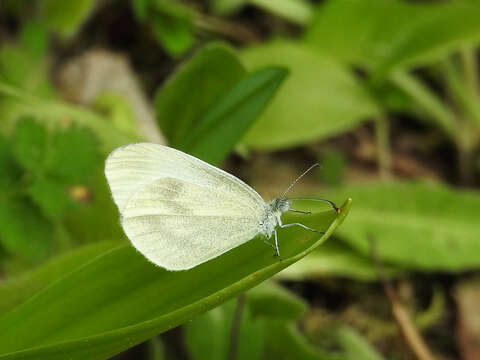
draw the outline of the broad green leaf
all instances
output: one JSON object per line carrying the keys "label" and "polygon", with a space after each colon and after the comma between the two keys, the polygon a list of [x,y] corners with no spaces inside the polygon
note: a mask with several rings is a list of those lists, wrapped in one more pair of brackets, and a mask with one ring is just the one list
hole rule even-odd
{"label": "broad green leaf", "polygon": [[480,268],[480,241],[480,230],[477,211],[480,207],[480,196],[479,192],[454,190],[442,185],[419,183],[384,183],[342,187],[339,195],[329,192],[327,197],[332,199],[339,198],[344,192],[350,195],[358,202],[348,219],[348,225],[341,228],[337,235],[347,242],[364,256],[370,256],[370,244],[367,238],[371,235],[375,238],[377,253],[381,260],[407,268],[429,270],[455,271]]}
{"label": "broad green leaf", "polygon": [[215,103],[211,110],[206,113],[199,121],[198,125],[191,130],[179,147],[182,150],[213,164],[217,164],[224,159],[242,137],[250,126],[264,109],[272,98],[288,73],[284,68],[270,67],[245,76],[237,84]]}
{"label": "broad green leaf", "polygon": [[380,111],[365,90],[348,70],[338,63],[301,44],[284,40],[278,40],[272,42],[245,49],[242,55],[249,69],[254,69],[268,65],[278,65],[287,67],[290,71],[290,76],[266,110],[248,132],[242,142],[252,148],[270,150],[298,145],[326,138],[351,129],[370,117],[377,115]]}
{"label": "broad green leaf", "polygon": [[4,131],[12,131],[18,118],[22,116],[27,116],[34,117],[43,123],[51,126],[53,125],[73,123],[79,126],[83,126],[92,130],[97,138],[100,140],[101,150],[106,153],[110,152],[115,148],[124,144],[139,141],[139,138],[119,131],[103,117],[95,113],[76,106],[68,105],[58,101],[38,98],[30,93],[21,90],[5,83],[0,82],[0,99],[3,101],[8,101],[10,106],[14,108],[14,112],[0,121],[0,129]]}
{"label": "broad green leaf", "polygon": [[[343,277],[350,278],[361,281],[378,281],[378,274],[370,257],[360,254],[337,239],[331,239],[331,240],[311,253],[303,260],[286,269],[277,275],[277,278],[283,280],[293,280],[298,281],[316,279],[324,277]],[[394,277],[402,275],[405,272],[400,268],[383,264],[382,274],[387,277]]]}
{"label": "broad green leaf", "polygon": [[331,56],[366,67],[372,70],[385,72],[394,66],[417,66],[437,61],[447,53],[457,50],[467,43],[476,44],[480,39],[480,25],[478,21],[480,10],[478,3],[461,1],[430,4],[409,3],[405,1],[371,0],[334,0],[319,6],[313,22],[307,33],[306,40]]}
{"label": "broad green leaf", "polygon": [[46,165],[48,173],[63,181],[72,184],[82,182],[92,174],[100,162],[100,154],[98,148],[97,140],[91,131],[73,124],[64,128],[59,126],[53,132]]}
{"label": "broad green leaf", "polygon": [[[161,332],[172,328],[254,286],[302,258],[326,240],[343,221],[351,206],[351,200],[347,200],[338,215],[332,211],[311,215],[306,223],[326,231],[321,237],[313,233],[291,228],[279,230],[283,257],[282,261],[272,255],[272,249],[264,244],[259,237],[189,271],[169,272],[151,264],[130,245],[124,245],[107,252],[60,279],[0,319],[0,359],[40,359],[44,360],[63,359],[106,359]],[[299,218],[291,215],[288,220],[294,220]]]}
{"label": "broad green leaf", "polygon": [[7,198],[0,200],[0,240],[0,245],[9,253],[17,257],[33,262],[41,260],[47,257],[52,251],[54,242],[51,238],[52,230],[52,226],[36,207],[29,201],[25,199]]}
{"label": "broad green leaf", "polygon": [[41,10],[41,20],[51,29],[57,32],[64,37],[68,37],[74,35],[92,12],[97,2],[93,0],[61,1],[63,0],[46,0],[41,3],[42,7]]}
{"label": "broad green leaf", "polygon": [[46,128],[40,123],[29,117],[21,118],[18,122],[13,135],[13,153],[17,162],[26,170],[36,174],[40,174],[44,171],[47,152],[48,140],[48,136]]}
{"label": "broad green leaf", "polygon": [[118,246],[118,242],[101,242],[85,246],[58,256],[54,258],[37,268],[25,274],[18,277],[9,278],[0,283],[0,316],[6,313],[10,310],[24,302],[29,298],[51,283],[65,276],[77,268],[92,260],[97,256],[114,247]]}
{"label": "broad green leaf", "polygon": [[170,146],[178,147],[191,129],[195,127],[199,121],[218,99],[234,86],[244,75],[245,71],[237,56],[231,48],[220,43],[214,43],[206,46],[200,50],[188,61],[177,70],[158,91],[155,98],[156,115],[158,123],[163,133],[168,139]]}

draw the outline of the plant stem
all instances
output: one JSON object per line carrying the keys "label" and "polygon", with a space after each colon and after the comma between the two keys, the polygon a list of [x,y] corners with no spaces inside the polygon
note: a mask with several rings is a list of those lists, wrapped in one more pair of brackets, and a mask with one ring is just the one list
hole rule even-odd
{"label": "plant stem", "polygon": [[431,118],[450,138],[454,139],[456,133],[455,129],[456,123],[456,116],[438,97],[434,92],[414,76],[404,71],[397,71],[391,75],[390,80],[403,91],[412,98],[419,107],[428,114]]}
{"label": "plant stem", "polygon": [[477,99],[480,97],[480,85],[479,72],[477,60],[475,50],[469,47],[464,47],[460,53],[464,71],[465,80],[472,95]]}
{"label": "plant stem", "polygon": [[375,125],[377,144],[377,155],[379,172],[381,180],[387,180],[392,178],[392,168],[391,149],[389,136],[390,136],[389,128],[388,119],[382,115],[379,115],[375,120]]}
{"label": "plant stem", "polygon": [[457,155],[459,175],[461,184],[467,186],[473,184],[474,172],[474,150],[472,146],[466,145],[459,139],[457,142]]}
{"label": "plant stem", "polygon": [[376,239],[370,234],[369,239],[372,259],[378,275],[391,306],[392,313],[399,328],[407,344],[419,360],[435,360],[434,356],[426,344],[415,326],[407,309],[400,299],[395,289],[389,281],[384,276],[382,264],[377,256],[376,249]]}
{"label": "plant stem", "polygon": [[240,328],[242,321],[243,310],[245,305],[246,298],[245,294],[242,294],[237,297],[237,301],[234,315],[232,320],[232,324],[230,334],[230,344],[228,354],[228,360],[235,360],[237,356],[238,348],[238,344],[240,332]]}

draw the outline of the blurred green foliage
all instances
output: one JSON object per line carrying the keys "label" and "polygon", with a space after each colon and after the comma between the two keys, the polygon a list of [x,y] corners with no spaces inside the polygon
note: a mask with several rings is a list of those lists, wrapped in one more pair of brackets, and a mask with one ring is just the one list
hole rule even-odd
{"label": "blurred green foliage", "polygon": [[57,127],[50,131],[42,124],[29,117],[20,118],[10,139],[2,139],[1,152],[1,167],[7,171],[2,180],[6,182],[2,189],[0,204],[0,220],[2,224],[0,232],[0,242],[11,255],[33,261],[43,260],[46,256],[51,255],[54,249],[65,247],[69,239],[63,233],[54,238],[52,228],[62,232],[62,221],[68,209],[76,205],[76,201],[69,193],[69,189],[73,186],[86,183],[101,162],[96,140],[91,132],[74,125],[63,128]]}
{"label": "blurred green foliage", "polygon": [[[339,201],[351,196],[356,203],[346,224],[337,230],[335,239],[316,248],[338,226],[348,210],[337,219],[333,213],[322,213],[301,220],[331,231],[321,238],[293,230],[281,231],[282,248],[290,255],[279,263],[261,241],[255,240],[191,272],[171,273],[151,266],[125,242],[103,174],[103,161],[110,151],[124,144],[141,140],[130,103],[118,93],[103,93],[95,99],[93,111],[61,101],[52,81],[52,69],[72,53],[84,51],[84,26],[99,12],[111,12],[104,19],[115,19],[120,2],[3,0],[0,17],[15,30],[0,45],[0,273],[7,278],[0,283],[0,359],[104,359],[199,315],[185,326],[186,346],[193,359],[225,358],[231,346],[230,332],[236,304],[232,301],[208,311],[275,274],[275,279],[299,282],[328,277],[349,278],[358,281],[377,281],[378,271],[371,261],[369,237],[374,239],[385,277],[404,277],[412,272],[447,272],[451,274],[479,268],[477,210],[480,206],[480,194],[475,190],[459,190],[441,183],[445,179],[437,174],[438,184],[397,180],[379,183],[376,175],[369,172],[370,184],[351,184],[350,157],[331,145],[319,155],[310,144],[355,132],[358,127],[371,122],[376,127],[377,155],[382,174],[394,178],[389,140],[397,135],[389,129],[389,118],[422,122],[435,141],[455,145],[456,162],[442,152],[439,161],[458,169],[458,183],[475,186],[478,175],[478,151],[480,127],[478,48],[480,37],[480,7],[477,1],[423,2],[376,0],[326,0],[317,4],[304,0],[210,0],[200,5],[190,1],[162,0],[132,0],[125,6],[138,27],[140,44],[134,52],[152,41],[155,46],[141,53],[148,64],[150,54],[165,54],[163,76],[153,100],[156,120],[169,144],[219,166],[235,148],[253,159],[258,151],[292,150],[303,147],[324,165],[319,180],[330,187],[323,192],[311,188],[308,194]],[[238,338],[238,359],[383,359],[352,328],[324,328],[322,341],[297,324],[309,313],[304,301],[271,282],[248,291]],[[162,341],[155,337],[148,343],[149,360],[166,358]],[[142,58],[134,61],[135,71],[142,72]],[[305,210],[320,211],[313,205],[303,204]],[[286,269],[309,251],[309,257]]]}

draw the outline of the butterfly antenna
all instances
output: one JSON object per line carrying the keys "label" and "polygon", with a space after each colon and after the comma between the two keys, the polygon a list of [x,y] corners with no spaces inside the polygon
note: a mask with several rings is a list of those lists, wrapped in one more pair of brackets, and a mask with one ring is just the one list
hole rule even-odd
{"label": "butterfly antenna", "polygon": [[318,166],[322,166],[321,165],[320,163],[316,163],[311,166],[299,176],[291,183],[282,195],[282,198],[285,198],[286,194],[298,183],[298,181],[313,169]]}

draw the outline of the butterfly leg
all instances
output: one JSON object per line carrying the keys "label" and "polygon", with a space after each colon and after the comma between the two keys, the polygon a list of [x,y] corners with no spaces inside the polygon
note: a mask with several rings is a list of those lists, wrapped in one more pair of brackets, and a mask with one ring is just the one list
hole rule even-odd
{"label": "butterfly leg", "polygon": [[281,258],[279,249],[278,244],[278,238],[276,229],[274,230],[275,242],[275,247],[276,253],[279,258]]}
{"label": "butterfly leg", "polygon": [[311,214],[311,212],[309,211],[304,211],[293,209],[289,209],[288,211],[299,213],[304,214]]}
{"label": "butterfly leg", "polygon": [[300,223],[290,223],[288,224],[280,224],[278,225],[282,228],[285,228],[293,226],[299,226],[307,230],[318,233],[323,234],[325,233],[323,232],[321,232],[315,229],[313,229],[307,226]]}
{"label": "butterfly leg", "polygon": [[275,250],[276,250],[276,248],[274,244],[270,243],[267,239],[263,239],[263,242],[271,247]]}

